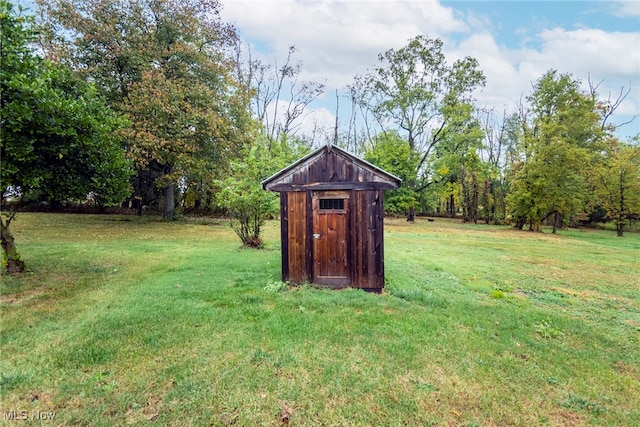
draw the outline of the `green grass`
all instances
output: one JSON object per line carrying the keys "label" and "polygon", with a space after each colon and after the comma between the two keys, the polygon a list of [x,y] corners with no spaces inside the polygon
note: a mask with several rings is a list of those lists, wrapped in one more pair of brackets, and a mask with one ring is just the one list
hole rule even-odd
{"label": "green grass", "polygon": [[370,425],[640,425],[640,235],[628,233],[621,240],[613,232],[572,230],[553,235],[442,220],[409,224],[401,220],[388,219],[385,230],[386,292],[380,296],[355,290],[327,291],[306,286],[281,290],[279,223],[269,223],[265,229],[266,250],[243,250],[225,222],[203,219],[169,223],[147,218],[77,215],[20,214],[13,224],[18,247],[31,270],[20,278],[2,276],[1,299],[0,374],[2,422],[10,424],[7,411],[25,411],[31,420],[39,413],[55,412],[52,425],[121,425],[154,423],[164,425]]}

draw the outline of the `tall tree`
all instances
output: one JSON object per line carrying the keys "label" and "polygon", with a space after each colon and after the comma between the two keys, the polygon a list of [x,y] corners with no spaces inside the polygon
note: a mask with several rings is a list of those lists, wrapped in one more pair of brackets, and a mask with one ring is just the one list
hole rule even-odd
{"label": "tall tree", "polygon": [[[54,204],[70,199],[86,199],[90,192],[103,204],[117,204],[127,196],[129,171],[117,132],[125,123],[115,112],[108,108],[93,86],[76,77],[72,71],[62,65],[56,65],[35,55],[32,43],[34,36],[32,20],[17,14],[10,3],[0,0],[0,20],[2,25],[0,83],[0,91],[2,107],[0,144],[2,161],[1,180],[2,202],[9,195],[26,199],[43,200]],[[9,273],[19,272],[25,267],[16,250],[10,226],[16,214],[9,214],[7,221],[1,220],[2,243]]]}
{"label": "tall tree", "polygon": [[[139,0],[123,1],[101,0],[38,0],[43,11],[44,23],[50,35],[44,44],[49,54],[63,57],[99,85],[119,111],[127,113],[131,119],[131,126],[125,131],[129,153],[138,169],[137,186],[150,181],[163,190],[164,200],[163,217],[173,219],[175,204],[175,194],[179,182],[210,182],[228,166],[228,161],[239,154],[246,141],[245,134],[251,123],[248,111],[249,94],[234,78],[235,66],[232,49],[238,42],[234,27],[222,23],[219,16],[220,4],[217,0]],[[149,189],[140,188],[139,198],[149,193]]]}
{"label": "tall tree", "polygon": [[640,145],[622,143],[612,138],[603,160],[593,176],[595,193],[596,197],[594,202],[600,204],[606,212],[606,217],[614,221],[616,227],[617,235],[621,237],[624,235],[624,227],[631,217],[640,217]]}
{"label": "tall tree", "polygon": [[[464,220],[477,223],[480,200],[480,185],[486,174],[485,166],[478,154],[482,141],[483,131],[478,120],[472,116],[472,107],[468,104],[453,104],[447,109],[456,111],[450,111],[450,124],[443,132],[441,141],[437,145],[433,164],[432,181],[449,182],[448,188],[453,191],[459,185],[460,203]],[[455,214],[453,198],[454,192],[450,192],[450,199],[451,215]]]}
{"label": "tall tree", "polygon": [[506,204],[505,200],[508,187],[508,173],[516,156],[516,148],[519,138],[519,123],[517,114],[507,114],[506,110],[500,118],[493,109],[484,109],[478,112],[478,119],[483,129],[484,140],[479,154],[488,169],[483,191],[485,222],[488,223],[492,221],[497,224],[503,223],[506,219]]}
{"label": "tall tree", "polygon": [[[358,76],[353,87],[358,89],[360,103],[370,112],[379,126],[383,129],[395,128],[406,136],[410,148],[421,154],[417,167],[417,181],[408,183],[410,188],[419,193],[434,183],[433,166],[438,144],[443,140],[448,132],[457,132],[456,126],[468,122],[460,118],[460,114],[470,114],[471,110],[459,106],[473,102],[473,91],[485,85],[485,77],[478,67],[478,62],[474,58],[468,57],[458,60],[449,65],[442,50],[443,42],[439,39],[431,39],[422,35],[411,39],[407,45],[397,50],[392,49],[378,56],[380,65],[365,76]],[[413,210],[409,209],[408,220],[413,221]]]}
{"label": "tall tree", "polygon": [[589,195],[586,174],[602,147],[603,135],[595,97],[580,90],[580,81],[567,74],[560,74],[555,70],[550,70],[535,83],[532,94],[526,98],[530,106],[521,108],[522,137],[520,162],[514,165],[511,192],[509,202],[515,217],[520,219],[519,228],[528,221],[532,230],[538,230],[542,222],[553,215],[553,232],[563,225],[563,221],[579,213],[584,207]]}

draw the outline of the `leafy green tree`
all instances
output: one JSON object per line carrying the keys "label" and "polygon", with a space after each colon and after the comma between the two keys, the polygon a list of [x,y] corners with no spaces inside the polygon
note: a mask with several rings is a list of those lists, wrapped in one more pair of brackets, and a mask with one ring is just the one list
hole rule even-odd
{"label": "leafy green tree", "polygon": [[216,0],[134,0],[126,2],[116,2],[109,0],[38,0],[44,16],[43,23],[49,34],[44,44],[49,54],[61,57],[83,72],[102,89],[114,107],[131,117],[131,125],[125,132],[128,151],[137,169],[135,197],[142,201],[154,193],[146,184],[162,188],[164,202],[163,217],[173,219],[178,184],[201,185],[214,180],[226,171],[230,160],[239,155],[247,139],[246,134],[253,126],[248,109],[251,93],[234,79],[235,64],[231,50],[238,42],[234,28],[222,22],[219,15],[220,3]]}
{"label": "leafy green tree", "polygon": [[522,110],[521,160],[513,167],[512,186],[508,201],[513,214],[519,220],[517,224],[521,229],[525,222],[529,222],[531,230],[538,230],[543,221],[553,215],[553,233],[562,225],[564,220],[574,217],[583,210],[589,196],[587,175],[602,147],[602,129],[594,95],[580,92],[580,82],[567,74],[560,74],[554,69],[544,74],[536,83],[532,94],[526,98],[530,108]]}
{"label": "leafy green tree", "polygon": [[449,190],[459,185],[460,203],[465,221],[477,222],[480,197],[480,183],[484,178],[486,166],[481,160],[478,154],[482,142],[483,132],[477,119],[472,116],[472,107],[468,104],[453,104],[446,109],[455,111],[449,113],[450,119],[450,125],[443,131],[441,140],[436,148],[436,153],[433,165],[433,174],[432,181],[443,182],[448,182],[453,185],[448,186]]}
{"label": "leafy green tree", "polygon": [[[408,182],[408,187],[419,194],[434,183],[434,163],[437,156],[437,147],[448,133],[458,132],[457,126],[468,121],[459,116],[471,114],[472,109],[463,107],[473,102],[473,91],[485,85],[485,77],[479,69],[477,60],[467,57],[448,64],[442,50],[443,42],[439,39],[431,39],[425,36],[417,36],[409,41],[407,45],[397,50],[392,49],[378,56],[380,65],[368,74],[357,78],[354,87],[359,93],[359,103],[369,110],[379,125],[384,129],[392,127],[406,135],[410,149],[419,153],[415,182]],[[413,210],[409,209],[408,220],[413,220]]]}
{"label": "leafy green tree", "polygon": [[631,217],[640,217],[640,145],[624,144],[613,138],[602,162],[594,175],[595,201],[606,210],[606,217],[614,221],[618,237],[623,237],[625,225]]}
{"label": "leafy green tree", "polygon": [[390,214],[395,215],[403,215],[411,209],[418,207],[419,202],[414,191],[407,186],[407,182],[415,182],[417,165],[419,161],[419,157],[417,153],[411,149],[407,141],[402,139],[397,131],[389,131],[381,134],[374,138],[372,146],[365,151],[364,158],[367,161],[402,179],[402,183],[401,187],[395,190],[387,191],[385,197],[385,211]]}
{"label": "leafy green tree", "polygon": [[[7,1],[0,1],[0,18],[2,26],[0,84],[2,109],[1,124],[1,156],[2,160],[1,183],[2,199],[10,195],[26,199],[43,200],[54,204],[70,199],[86,199],[90,193],[103,205],[118,204],[128,195],[129,167],[116,132],[126,123],[114,112],[108,108],[93,86],[79,79],[67,68],[44,60],[34,54],[31,43],[34,38],[32,19],[19,15]],[[2,242],[7,270],[12,273],[23,271],[24,265],[17,253],[9,227],[16,214],[9,214],[7,220],[2,222]]]}
{"label": "leafy green tree", "polygon": [[225,171],[228,159],[237,157],[244,142],[244,130],[242,124],[236,125],[231,116],[236,113],[240,115],[247,114],[240,108],[221,106],[217,110],[211,103],[212,98],[220,100],[221,96],[209,86],[200,82],[190,82],[177,78],[168,79],[161,71],[144,72],[141,81],[133,85],[129,95],[130,102],[124,109],[128,114],[133,124],[124,133],[130,143],[129,150],[139,170],[144,171],[152,167],[161,173],[155,184],[162,188],[165,202],[163,215],[165,219],[172,219],[175,206],[175,196],[177,183],[182,179],[193,181],[215,180],[217,172]]}
{"label": "leafy green tree", "polygon": [[231,175],[226,179],[217,181],[218,191],[216,198],[219,207],[223,209],[231,219],[230,224],[233,229],[246,247],[259,248],[263,247],[263,242],[261,236],[261,229],[267,218],[276,216],[279,211],[278,197],[275,193],[264,191],[261,186],[262,181],[310,152],[310,148],[296,138],[287,138],[286,134],[282,134],[280,140],[273,141],[269,136],[261,135],[246,151],[241,161],[233,161],[231,167]]}

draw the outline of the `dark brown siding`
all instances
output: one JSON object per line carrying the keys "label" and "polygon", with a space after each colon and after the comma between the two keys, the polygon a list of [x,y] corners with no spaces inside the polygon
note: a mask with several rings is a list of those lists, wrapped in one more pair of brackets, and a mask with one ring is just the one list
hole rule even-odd
{"label": "dark brown siding", "polygon": [[287,226],[288,240],[287,256],[288,266],[288,275],[285,280],[295,283],[302,283],[308,279],[307,260],[307,192],[291,192],[289,193],[282,193],[287,195],[287,214],[288,222]]}
{"label": "dark brown siding", "polygon": [[354,262],[354,280],[353,287],[364,288],[384,288],[383,244],[382,246],[383,231],[382,191],[353,191],[352,221],[352,250]]}
{"label": "dark brown siding", "polygon": [[288,193],[280,193],[280,215],[281,219],[280,223],[281,227],[281,259],[282,281],[289,281],[289,264],[288,255],[289,247],[288,228],[289,224],[288,211]]}

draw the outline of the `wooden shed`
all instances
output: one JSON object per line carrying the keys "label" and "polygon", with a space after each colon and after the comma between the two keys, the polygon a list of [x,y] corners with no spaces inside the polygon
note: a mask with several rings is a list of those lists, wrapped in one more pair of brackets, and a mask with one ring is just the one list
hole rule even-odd
{"label": "wooden shed", "polygon": [[280,193],[282,257],[282,280],[297,283],[307,282],[334,288],[352,287],[380,293],[384,286],[383,205],[383,191],[398,188],[402,180],[334,145],[325,145],[262,182],[263,189]]}

